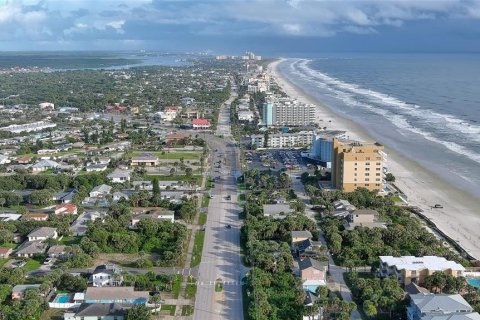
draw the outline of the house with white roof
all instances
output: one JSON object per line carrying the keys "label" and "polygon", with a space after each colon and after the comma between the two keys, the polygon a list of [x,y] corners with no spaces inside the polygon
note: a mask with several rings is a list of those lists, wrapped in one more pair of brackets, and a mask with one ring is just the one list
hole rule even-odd
{"label": "house with white roof", "polygon": [[455,277],[463,276],[465,269],[462,265],[456,262],[447,260],[443,257],[431,256],[416,257],[412,256],[403,256],[399,257],[387,256],[380,256],[380,267],[379,271],[380,277],[396,276],[401,284],[407,285],[413,282],[414,284],[423,285],[426,277],[436,272],[442,272],[448,275]]}
{"label": "house with white roof", "polygon": [[39,240],[42,241],[46,240],[50,238],[56,239],[58,236],[57,230],[56,228],[46,227],[39,227],[30,232],[27,236],[28,237],[28,241],[35,241]]}
{"label": "house with white roof", "polygon": [[108,174],[107,177],[111,182],[116,183],[123,183],[129,181],[130,181],[130,172],[125,170],[115,169],[112,173]]}
{"label": "house with white roof", "polygon": [[89,196],[93,198],[106,196],[107,195],[111,193],[112,187],[108,185],[103,184],[93,188],[91,192],[90,191]]}

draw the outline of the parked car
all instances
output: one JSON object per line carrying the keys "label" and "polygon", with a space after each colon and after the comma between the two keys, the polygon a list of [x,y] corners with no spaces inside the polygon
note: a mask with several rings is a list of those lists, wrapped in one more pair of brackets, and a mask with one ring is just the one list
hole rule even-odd
{"label": "parked car", "polygon": [[27,262],[23,260],[18,260],[20,261],[16,261],[11,264],[11,268],[17,268],[25,266]]}

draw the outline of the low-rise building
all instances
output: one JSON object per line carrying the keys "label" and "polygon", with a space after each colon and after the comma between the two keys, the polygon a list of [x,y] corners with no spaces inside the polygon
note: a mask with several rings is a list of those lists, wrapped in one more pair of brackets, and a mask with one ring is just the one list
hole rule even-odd
{"label": "low-rise building", "polygon": [[54,239],[58,238],[57,228],[45,227],[40,227],[38,228],[37,228],[32,231],[27,235],[28,241],[44,241],[50,238]]}
{"label": "low-rise building", "polygon": [[132,157],[131,161],[131,165],[134,166],[142,166],[151,167],[158,166],[159,162],[159,161],[158,157],[157,157],[152,154],[145,153],[138,156]]}
{"label": "low-rise building", "polygon": [[38,288],[42,285],[38,284],[27,284],[25,285],[17,285],[13,287],[11,297],[12,300],[23,300],[24,295],[25,291],[32,289],[40,289]]}
{"label": "low-rise building", "polygon": [[480,320],[480,316],[460,294],[436,294],[428,293],[426,294],[422,293],[418,294],[410,295],[410,305],[407,309],[407,319],[410,320]]}
{"label": "low-rise building", "polygon": [[85,303],[122,303],[143,304],[143,305],[147,303],[149,299],[149,291],[135,291],[135,287],[88,287],[85,293]]}
{"label": "low-rise building", "polygon": [[273,218],[277,219],[281,219],[286,218],[286,216],[295,212],[295,210],[291,209],[289,205],[287,204],[264,204],[263,207],[263,212],[264,216]]}
{"label": "low-rise building", "polygon": [[12,252],[12,249],[7,247],[0,247],[0,258],[3,259],[8,258]]}
{"label": "low-rise building", "polygon": [[416,257],[412,256],[403,256],[399,257],[385,256],[380,256],[380,264],[379,273],[381,277],[396,276],[402,285],[407,285],[412,282],[419,285],[424,285],[426,277],[436,272],[441,272],[454,277],[463,276],[465,269],[462,265],[456,262],[447,260],[443,257],[431,256]]}
{"label": "low-rise building", "polygon": [[326,279],[329,266],[328,261],[320,261],[310,258],[299,261],[299,266],[303,289],[308,291],[315,292],[318,287],[326,285]]}
{"label": "low-rise building", "polygon": [[301,131],[296,133],[276,133],[265,135],[264,134],[254,135],[251,136],[251,144],[258,147],[277,148],[279,149],[284,148],[290,148],[310,146],[314,135],[314,131]]}
{"label": "low-rise building", "polygon": [[202,130],[209,129],[211,126],[210,121],[207,119],[192,119],[192,125],[193,129],[198,130]]}
{"label": "low-rise building", "polygon": [[133,304],[123,303],[83,303],[73,312],[69,311],[64,313],[63,320],[95,320],[99,319],[106,320],[122,320],[126,319],[127,311],[134,306]]}
{"label": "low-rise building", "polygon": [[386,224],[378,221],[379,213],[374,210],[363,209],[361,210],[356,210],[348,214],[346,218],[346,222],[344,226],[346,230],[352,230],[356,227],[360,227],[375,228],[375,227],[382,228],[386,228]]}
{"label": "low-rise building", "polygon": [[301,242],[305,240],[313,238],[312,237],[312,235],[310,231],[306,230],[302,231],[291,231],[292,240],[292,244],[294,244],[298,242]]}
{"label": "low-rise building", "polygon": [[66,203],[64,204],[56,205],[54,213],[57,215],[64,215],[66,214],[71,215],[75,215],[78,213],[78,209],[76,205],[71,203]]}
{"label": "low-rise building", "polygon": [[45,159],[38,161],[38,162],[31,166],[32,171],[35,172],[40,172],[52,169],[52,170],[57,168],[60,167],[60,164],[54,161],[46,159]]}
{"label": "low-rise building", "polygon": [[[137,213],[132,216],[131,225],[132,228],[135,228],[137,223],[142,219],[149,218],[156,220],[162,220],[169,221],[173,223],[174,223],[174,211],[169,210],[162,208],[134,208],[133,207],[132,212]],[[134,210],[136,209],[141,209],[139,210]]]}
{"label": "low-rise building", "polygon": [[29,220],[40,221],[44,221],[48,220],[49,215],[45,213],[26,213],[22,215],[21,220]]}
{"label": "low-rise building", "polygon": [[90,279],[94,287],[110,287],[121,286],[123,282],[122,270],[117,266],[113,264],[109,264],[105,265],[101,265],[96,267],[91,276]]}
{"label": "low-rise building", "polygon": [[88,230],[88,226],[86,225],[90,222],[93,222],[99,219],[102,221],[104,220],[108,212],[104,211],[92,210],[94,211],[87,211],[81,214],[74,222],[70,227],[69,229],[75,237],[76,236],[81,236],[85,235]]}
{"label": "low-rise building", "polygon": [[115,169],[112,173],[108,174],[107,177],[111,182],[116,183],[123,183],[129,181],[130,181],[130,172],[125,170],[117,169]]}
{"label": "low-rise building", "polygon": [[49,258],[61,258],[65,257],[66,253],[66,246],[64,245],[53,245],[48,249],[47,254]]}
{"label": "low-rise building", "polygon": [[2,222],[15,221],[20,219],[22,215],[21,214],[7,213],[1,213],[0,216],[0,222]]}
{"label": "low-rise building", "polygon": [[46,248],[46,244],[44,242],[40,241],[26,241],[23,243],[16,249],[15,254],[17,257],[21,257],[28,258],[41,254],[45,253]]}
{"label": "low-rise building", "polygon": [[103,184],[93,188],[91,192],[89,194],[90,197],[94,198],[103,197],[108,195],[111,193],[112,187],[108,185]]}
{"label": "low-rise building", "polygon": [[94,163],[96,164],[91,164],[86,166],[85,169],[88,172],[102,172],[106,170],[107,170],[108,166],[108,162],[107,164],[103,163]]}

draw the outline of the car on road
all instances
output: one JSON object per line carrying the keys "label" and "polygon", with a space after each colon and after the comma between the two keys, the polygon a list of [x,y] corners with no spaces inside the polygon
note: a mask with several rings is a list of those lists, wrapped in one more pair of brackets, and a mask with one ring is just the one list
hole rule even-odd
{"label": "car on road", "polygon": [[45,265],[50,265],[54,263],[54,259],[52,258],[48,258],[42,263]]}
{"label": "car on road", "polygon": [[443,209],[443,206],[440,204],[436,204],[432,207],[434,208]]}
{"label": "car on road", "polygon": [[226,200],[231,200],[231,195],[227,195],[226,198]]}
{"label": "car on road", "polygon": [[228,229],[231,229],[232,228],[230,224],[226,225],[227,230]]}

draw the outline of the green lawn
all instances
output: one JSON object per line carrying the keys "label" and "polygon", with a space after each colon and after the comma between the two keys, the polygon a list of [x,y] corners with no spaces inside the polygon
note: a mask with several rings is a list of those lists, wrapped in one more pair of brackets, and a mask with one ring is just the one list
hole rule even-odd
{"label": "green lawn", "polygon": [[14,251],[18,246],[20,244],[10,243],[2,243],[1,245],[0,243],[0,247],[4,247],[13,249]]}
{"label": "green lawn", "polygon": [[169,305],[165,304],[161,306],[161,311],[169,311],[171,316],[175,316],[176,309],[176,305]]}
{"label": "green lawn", "polygon": [[223,285],[220,283],[216,283],[215,286],[215,292],[219,292],[223,291]]}
{"label": "green lawn", "polygon": [[82,238],[83,237],[77,236],[63,236],[63,237],[59,242],[59,244],[65,245],[69,245],[69,246],[77,244],[79,244]]}
{"label": "green lawn", "polygon": [[212,179],[209,175],[209,177],[207,177],[205,185],[205,187],[207,191],[210,190],[211,190],[213,183],[212,184]]}
{"label": "green lawn", "polygon": [[183,305],[182,307],[182,311],[181,315],[184,316],[189,316],[193,315],[194,311],[194,307],[189,305]]}
{"label": "green lawn", "polygon": [[204,194],[202,198],[201,207],[203,208],[207,208],[209,205],[210,198],[208,194]]}
{"label": "green lawn", "polygon": [[0,259],[0,268],[4,266],[3,265],[10,259],[7,258],[5,259]]}
{"label": "green lawn", "polygon": [[176,275],[175,278],[172,289],[172,293],[175,299],[179,298],[181,286],[183,278],[183,276],[181,275]]}
{"label": "green lawn", "polygon": [[26,260],[27,262],[25,266],[22,268],[25,269],[27,271],[32,271],[38,269],[41,265],[43,261],[32,259],[30,259],[30,258]]}
{"label": "green lawn", "polygon": [[203,247],[205,235],[205,231],[197,231],[195,235],[194,243],[194,247],[192,255],[192,259],[190,265],[190,267],[194,267],[199,265],[201,258]]}
{"label": "green lawn", "polygon": [[202,212],[202,213],[199,214],[198,224],[201,225],[205,225],[207,221],[207,214]]}
{"label": "green lawn", "polygon": [[197,287],[195,283],[188,283],[185,289],[185,298],[187,299],[191,299],[195,298],[196,293],[197,289]]}

